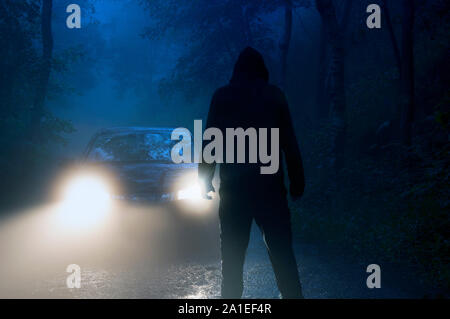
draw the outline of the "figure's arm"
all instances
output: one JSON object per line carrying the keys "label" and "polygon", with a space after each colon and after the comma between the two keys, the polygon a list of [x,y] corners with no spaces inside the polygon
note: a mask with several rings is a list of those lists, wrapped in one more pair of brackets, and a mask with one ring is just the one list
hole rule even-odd
{"label": "figure's arm", "polygon": [[305,182],[303,164],[301,155],[297,140],[293,126],[287,100],[284,94],[281,92],[280,101],[280,144],[285,156],[290,184],[290,194],[294,197],[298,198],[302,196],[305,188]]}
{"label": "figure's arm", "polygon": [[[216,162],[210,164],[206,163],[202,160],[202,163],[199,163],[198,168],[198,174],[200,182],[204,185],[206,194],[211,191],[215,191],[213,186],[212,181],[214,177]],[[218,118],[217,117],[217,110],[216,95],[215,93],[211,101],[206,125],[205,130],[211,127],[216,127]]]}

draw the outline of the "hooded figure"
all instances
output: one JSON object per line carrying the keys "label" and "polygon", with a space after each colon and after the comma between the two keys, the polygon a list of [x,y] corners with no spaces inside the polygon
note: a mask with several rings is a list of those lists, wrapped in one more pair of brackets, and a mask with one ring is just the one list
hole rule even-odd
{"label": "hooded figure", "polygon": [[[236,163],[236,136],[233,136],[235,149],[234,154],[234,163],[220,163],[220,201],[219,212],[221,235],[222,277],[222,298],[240,298],[243,290],[243,268],[246,251],[249,241],[252,222],[256,222],[263,234],[282,298],[302,298],[302,293],[295,259],[292,249],[292,241],[290,217],[286,195],[282,155],[286,161],[290,184],[289,188],[292,198],[301,198],[305,185],[302,161],[291,119],[286,98],[280,89],[269,83],[269,74],[261,54],[248,46],[240,55],[235,65],[232,77],[229,84],[217,90],[212,98],[206,128],[219,128],[223,133],[226,145],[231,142],[226,140],[226,128],[257,129],[266,128],[269,133],[266,149],[272,160],[278,159],[278,170],[273,174],[261,174],[261,167],[268,166],[267,162],[249,163],[250,137],[246,136],[246,153],[245,163]],[[204,183],[206,193],[214,190],[212,183],[216,163],[209,164],[203,163],[199,165],[199,178]],[[271,150],[272,137],[270,133],[272,128],[279,128],[278,149]],[[262,147],[260,138],[257,148]],[[225,150],[223,158],[227,159]]]}

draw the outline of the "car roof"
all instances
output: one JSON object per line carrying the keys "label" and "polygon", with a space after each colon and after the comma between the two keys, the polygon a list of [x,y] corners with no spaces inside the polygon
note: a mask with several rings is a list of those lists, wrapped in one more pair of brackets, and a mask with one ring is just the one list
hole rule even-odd
{"label": "car roof", "polygon": [[171,132],[176,128],[162,127],[110,127],[112,128],[107,128],[99,130],[97,133],[98,135],[103,134],[109,134],[124,133],[145,132],[153,132],[157,133],[159,132],[164,133]]}
{"label": "car roof", "polygon": [[83,157],[86,157],[89,152],[92,148],[97,138],[104,135],[128,134],[145,132],[150,133],[165,133],[170,134],[176,128],[162,127],[113,127],[109,128],[105,128],[100,130],[95,133],[88,144],[86,149],[85,149]]}

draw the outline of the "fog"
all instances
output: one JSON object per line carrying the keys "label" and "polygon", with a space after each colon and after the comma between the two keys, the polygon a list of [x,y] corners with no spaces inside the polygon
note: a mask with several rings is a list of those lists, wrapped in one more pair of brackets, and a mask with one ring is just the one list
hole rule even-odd
{"label": "fog", "polygon": [[[49,103],[50,110],[57,116],[71,121],[77,131],[67,136],[69,143],[63,151],[66,156],[68,151],[74,156],[83,150],[92,134],[100,129],[115,126],[166,126],[173,127],[187,122],[185,118],[167,110],[179,108],[179,101],[162,101],[158,93],[158,82],[170,72],[175,65],[180,44],[171,39],[163,39],[159,41],[151,41],[142,37],[143,30],[151,24],[146,13],[137,1],[109,1],[102,0],[92,2],[92,7],[82,13],[82,29],[66,29],[65,18],[68,14],[63,9],[68,1],[56,1],[56,9],[54,15],[54,27],[55,55],[64,54],[64,50],[79,49],[82,55],[76,62],[69,66],[70,70],[62,77],[68,93],[57,97]],[[206,105],[202,111],[207,110]]]}
{"label": "fog", "polygon": [[[355,255],[366,262],[393,262],[414,267],[411,278],[419,278],[435,287],[448,286],[449,165],[449,93],[450,73],[448,60],[449,2],[440,0],[408,1],[388,0],[373,13],[366,11],[372,0],[76,0],[1,0],[0,12],[0,216],[20,216],[23,206],[31,206],[30,215],[46,215],[50,192],[55,182],[82,152],[99,129],[121,126],[166,127],[187,127],[192,133],[194,120],[206,120],[211,99],[216,89],[229,83],[237,57],[244,48],[251,46],[262,54],[270,74],[269,82],[281,88],[285,93],[302,157],[306,183],[305,194],[299,202],[289,200],[295,244],[307,243],[326,251],[346,250],[341,256]],[[66,7],[73,2],[81,6],[81,28],[68,28]],[[158,180],[161,169],[153,169],[148,177],[145,170],[135,172],[136,179]],[[327,281],[318,275],[323,290],[327,291]],[[4,244],[4,249],[14,251],[14,245]],[[14,228],[18,237],[22,236],[20,226]],[[309,263],[313,274],[317,261]],[[52,5],[51,17],[46,10]]]}

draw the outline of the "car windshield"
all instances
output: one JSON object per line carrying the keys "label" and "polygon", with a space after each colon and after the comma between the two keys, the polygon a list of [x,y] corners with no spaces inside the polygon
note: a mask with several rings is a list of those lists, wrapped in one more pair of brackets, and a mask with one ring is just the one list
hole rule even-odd
{"label": "car windshield", "polygon": [[109,134],[103,134],[97,137],[86,158],[90,161],[127,162],[171,162],[171,148],[179,141],[172,141],[170,137],[170,132],[154,132],[145,131],[141,132],[124,132]]}

